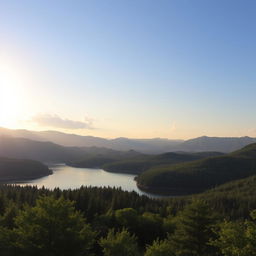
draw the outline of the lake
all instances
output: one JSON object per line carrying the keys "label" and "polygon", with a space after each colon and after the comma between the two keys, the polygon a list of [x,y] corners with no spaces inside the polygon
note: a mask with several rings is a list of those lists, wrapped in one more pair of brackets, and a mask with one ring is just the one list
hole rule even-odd
{"label": "lake", "polygon": [[113,187],[120,187],[126,191],[134,191],[141,195],[146,195],[150,197],[159,198],[164,196],[153,194],[147,193],[142,191],[138,188],[134,179],[136,175],[116,173],[107,172],[101,169],[83,168],[77,168],[65,165],[66,164],[56,164],[54,165],[49,165],[49,167],[53,172],[53,174],[48,176],[44,177],[38,179],[30,180],[20,183],[15,183],[22,186],[29,185],[41,187],[43,186],[47,188],[52,189],[58,187],[61,189],[74,189],[82,187],[80,186]]}

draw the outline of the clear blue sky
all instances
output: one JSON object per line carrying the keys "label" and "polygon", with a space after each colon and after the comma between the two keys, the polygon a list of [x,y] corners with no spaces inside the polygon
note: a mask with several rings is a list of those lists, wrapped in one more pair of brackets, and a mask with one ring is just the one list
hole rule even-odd
{"label": "clear blue sky", "polygon": [[203,135],[216,136],[256,136],[256,71],[256,0],[127,0],[55,1],[50,0],[26,1],[0,0],[0,71],[3,78],[0,85],[4,99],[1,107],[0,126],[43,130],[50,129],[106,137],[117,137],[121,136],[146,138],[150,137],[189,138]]}

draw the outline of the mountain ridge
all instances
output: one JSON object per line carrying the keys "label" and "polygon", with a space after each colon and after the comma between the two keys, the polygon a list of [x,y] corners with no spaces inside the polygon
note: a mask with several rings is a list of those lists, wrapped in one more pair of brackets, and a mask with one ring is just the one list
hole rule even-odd
{"label": "mountain ridge", "polygon": [[0,136],[0,156],[21,159],[31,159],[44,162],[60,163],[61,162],[67,163],[81,160],[89,157],[102,156],[137,155],[141,154],[134,151],[117,151],[112,149],[95,147],[66,147],[47,141],[37,141],[29,139],[4,136]]}
{"label": "mountain ridge", "polygon": [[25,138],[40,141],[50,141],[61,146],[72,147],[103,147],[121,151],[134,150],[142,153],[151,154],[159,154],[167,152],[174,152],[178,151],[191,152],[213,151],[225,153],[229,153],[239,149],[249,144],[256,142],[256,138],[246,136],[242,137],[213,137],[203,136],[187,140],[174,140],[161,138],[143,139],[133,139],[122,137],[112,139],[108,139],[91,136],[85,136],[73,134],[69,134],[57,131],[31,131],[22,129],[18,130],[14,130],[5,128],[0,128],[0,135],[6,135],[8,136]]}

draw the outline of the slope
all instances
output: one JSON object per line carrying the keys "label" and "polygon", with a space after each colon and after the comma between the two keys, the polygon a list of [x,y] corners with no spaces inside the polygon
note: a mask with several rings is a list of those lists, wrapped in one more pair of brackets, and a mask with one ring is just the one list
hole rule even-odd
{"label": "slope", "polygon": [[102,167],[105,171],[116,172],[120,173],[121,172],[126,173],[139,174],[148,169],[157,166],[167,164],[174,164],[196,160],[211,156],[215,156],[222,155],[222,153],[214,152],[189,153],[183,152],[169,152],[164,154],[156,155],[142,155],[128,159],[123,160],[105,164]]}
{"label": "slope", "polygon": [[20,159],[16,159],[6,158],[0,157],[0,182],[4,182],[14,180],[21,180],[37,178],[48,175],[52,174],[52,173],[51,169],[50,171],[47,166],[37,161]]}
{"label": "slope", "polygon": [[198,193],[230,181],[247,177],[256,174],[256,144],[252,144],[238,151],[223,156],[213,157],[181,164],[173,165],[166,165],[158,167],[154,167],[139,175],[137,179],[137,183],[140,188],[149,191],[159,192],[171,194],[181,194]]}

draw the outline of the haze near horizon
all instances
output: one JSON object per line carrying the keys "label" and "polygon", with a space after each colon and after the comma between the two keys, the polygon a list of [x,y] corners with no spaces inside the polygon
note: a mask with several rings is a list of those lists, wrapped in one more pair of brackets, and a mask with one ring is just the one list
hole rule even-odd
{"label": "haze near horizon", "polygon": [[255,14],[256,2],[251,0],[221,1],[184,0],[138,1],[27,1],[0,1],[0,126],[15,129],[44,130],[53,130],[83,135],[89,135],[108,138],[118,137],[187,139],[204,135],[230,137],[247,136],[256,137],[256,116],[252,113],[255,108],[256,78],[255,70],[256,20]]}

